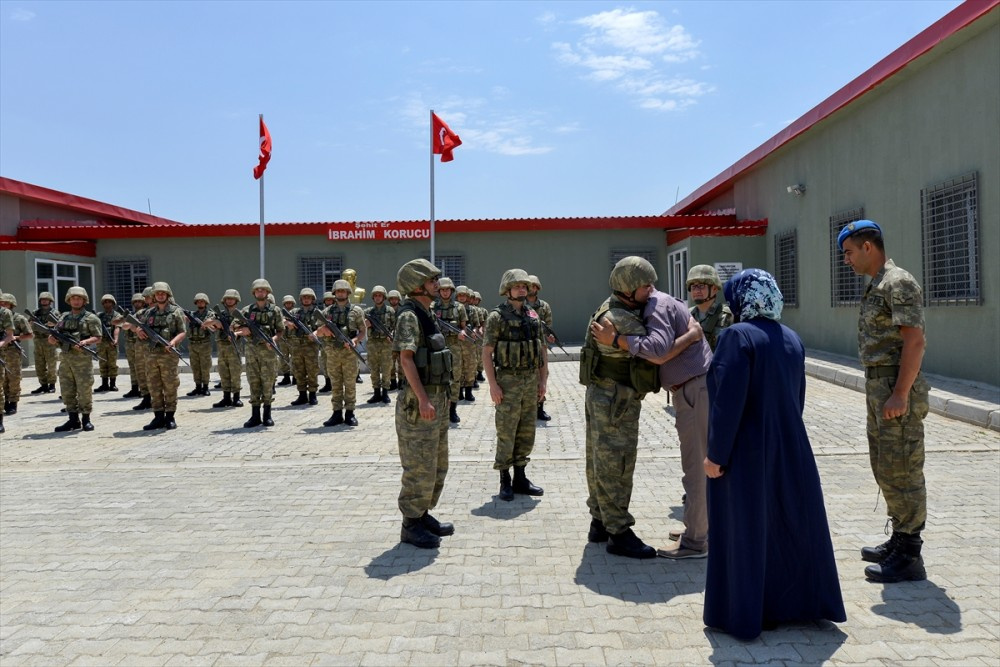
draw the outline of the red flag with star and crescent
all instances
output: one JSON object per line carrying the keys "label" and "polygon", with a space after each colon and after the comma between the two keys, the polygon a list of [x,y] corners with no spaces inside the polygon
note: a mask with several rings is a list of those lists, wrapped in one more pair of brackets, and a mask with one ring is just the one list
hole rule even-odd
{"label": "red flag with star and crescent", "polygon": [[261,178],[267,166],[271,156],[272,144],[270,133],[261,116],[259,121],[260,125],[260,133],[259,164],[253,170],[253,174],[255,179]]}
{"label": "red flag with star and crescent", "polygon": [[448,126],[436,113],[432,113],[432,153],[441,155],[441,162],[448,162],[454,160],[452,150],[463,143],[459,136],[451,130]]}

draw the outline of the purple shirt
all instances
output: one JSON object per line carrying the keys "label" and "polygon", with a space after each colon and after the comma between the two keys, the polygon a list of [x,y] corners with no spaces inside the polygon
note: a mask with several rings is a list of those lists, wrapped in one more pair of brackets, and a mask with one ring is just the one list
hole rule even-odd
{"label": "purple shirt", "polygon": [[[687,332],[691,316],[688,308],[684,302],[668,294],[654,289],[650,295],[643,313],[647,336],[624,336],[628,344],[629,351],[632,355],[647,358],[657,358],[667,353],[674,344],[675,339]],[[687,348],[677,357],[659,366],[660,383],[667,388],[682,384],[693,378],[706,373],[712,360],[712,352],[707,340],[703,337]]]}

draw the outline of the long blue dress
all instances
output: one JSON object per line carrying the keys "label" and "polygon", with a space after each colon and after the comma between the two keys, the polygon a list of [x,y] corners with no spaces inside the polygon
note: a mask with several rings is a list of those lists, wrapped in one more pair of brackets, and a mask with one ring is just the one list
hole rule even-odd
{"label": "long blue dress", "polygon": [[710,540],[703,619],[706,625],[747,641],[779,623],[825,619],[842,623],[846,618],[818,471],[802,418],[805,395],[804,349],[798,334],[776,321],[760,318],[732,325],[721,333],[707,380],[711,407],[708,458],[724,468],[723,476],[708,481]]}

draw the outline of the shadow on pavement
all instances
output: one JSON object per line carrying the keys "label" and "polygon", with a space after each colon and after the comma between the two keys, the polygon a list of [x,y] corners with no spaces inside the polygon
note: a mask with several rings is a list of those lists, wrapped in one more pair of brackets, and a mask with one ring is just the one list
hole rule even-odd
{"label": "shadow on pavement", "polygon": [[[848,635],[835,624],[827,621],[817,621],[808,623],[784,624],[773,630],[766,630],[756,639],[746,642],[718,630],[705,628],[704,633],[714,651],[708,660],[713,664],[752,664],[756,662],[754,654],[760,655],[760,648],[771,647],[777,651],[781,649],[789,649],[794,652],[785,656],[785,664],[801,664],[816,665],[825,664],[847,641]],[[749,651],[747,647],[754,647],[754,652]]]}
{"label": "shadow on pavement", "polygon": [[604,543],[592,543],[585,546],[573,582],[599,594],[632,603],[665,603],[675,597],[703,592],[705,580],[705,560],[674,561],[662,558],[645,559],[639,560],[608,554]]}
{"label": "shadow on pavement", "polygon": [[481,516],[500,520],[516,518],[533,510],[539,505],[540,501],[528,496],[516,495],[511,502],[500,501],[498,495],[494,494],[492,498],[479,507],[472,509],[470,513],[475,516]]}
{"label": "shadow on pavement", "polygon": [[962,631],[961,611],[957,603],[952,600],[945,590],[929,580],[924,581],[895,583],[884,586],[882,593],[883,603],[872,606],[872,610],[875,614],[905,623],[916,625],[933,634],[953,634]]}
{"label": "shadow on pavement", "polygon": [[425,568],[434,562],[438,554],[438,549],[419,549],[408,544],[399,543],[373,559],[364,569],[366,574],[371,578],[383,580],[388,580],[394,577],[410,573]]}

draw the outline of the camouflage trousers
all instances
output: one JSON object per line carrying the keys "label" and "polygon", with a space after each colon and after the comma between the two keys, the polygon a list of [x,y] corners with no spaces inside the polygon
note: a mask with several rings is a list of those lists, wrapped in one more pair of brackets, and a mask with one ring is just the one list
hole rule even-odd
{"label": "camouflage trousers", "polygon": [[633,526],[635,521],[629,510],[637,452],[642,395],[630,387],[616,383],[611,380],[597,379],[586,389],[585,408],[586,438],[586,476],[589,493],[587,503],[591,516],[602,522],[609,533],[617,534]]}
{"label": "camouflage trousers", "polygon": [[449,396],[451,402],[457,402],[460,396],[462,361],[462,355],[461,344],[457,336],[447,336],[446,339],[447,346],[451,352],[453,362],[452,369],[452,380],[450,384]]}
{"label": "camouflage trousers", "polygon": [[21,391],[22,367],[22,357],[19,351],[12,345],[6,345],[0,352],[6,365],[6,369],[0,365],[0,373],[2,377],[0,381],[0,404],[7,402],[17,403],[20,399]]}
{"label": "camouflage trousers", "polygon": [[459,346],[462,355],[461,359],[460,380],[461,387],[472,387],[476,380],[477,367],[476,362],[477,357],[481,358],[481,348],[471,341],[460,342]]}
{"label": "camouflage trousers", "polygon": [[179,383],[179,358],[175,355],[160,346],[146,354],[146,381],[153,411],[176,412]]}
{"label": "camouflage trousers", "polygon": [[264,343],[248,342],[246,349],[246,373],[250,387],[249,399],[251,406],[268,405],[272,404],[272,390],[275,383],[280,362],[272,349]]}
{"label": "camouflage trousers", "polygon": [[539,374],[538,370],[517,371],[496,369],[497,381],[503,392],[503,399],[495,408],[495,425],[497,439],[494,470],[508,470],[511,465],[522,467],[527,464],[534,445],[535,438]]}
{"label": "camouflage trousers", "polygon": [[332,410],[337,411],[343,409],[354,410],[356,406],[356,380],[359,370],[359,361],[352,351],[344,347],[342,343],[338,341],[332,345],[326,345],[326,374],[331,380],[332,387],[331,396]]}
{"label": "camouflage trousers", "polygon": [[319,358],[319,347],[307,337],[289,336],[292,364],[292,370],[298,391],[303,392],[316,392],[318,388],[318,377],[320,373]]}
{"label": "camouflage trousers", "polygon": [[395,405],[395,422],[402,473],[398,506],[404,518],[417,518],[436,506],[442,492],[449,465],[448,438],[449,425],[448,416],[448,392],[446,385],[426,387],[428,397],[435,409],[435,419],[427,421],[420,417],[418,400],[412,389],[406,386]]}
{"label": "camouflage trousers", "polygon": [[137,343],[129,337],[126,337],[125,344],[125,349],[128,368],[128,373],[130,378],[131,384],[138,386],[138,373],[136,359],[136,352],[135,350]]}
{"label": "camouflage trousers", "polygon": [[398,382],[400,378],[403,374],[400,365],[399,357],[400,358],[399,352],[393,350],[392,355],[392,361],[390,373],[390,381],[394,381]]}
{"label": "camouflage trousers", "polygon": [[923,470],[925,457],[923,421],[929,410],[928,394],[929,386],[922,374],[918,374],[909,393],[909,408],[906,414],[897,418],[886,420],[882,417],[882,408],[891,395],[896,382],[894,377],[866,379],[867,431],[871,466],[875,479],[886,501],[888,515],[891,519],[893,530],[908,534],[918,534],[924,529],[926,521],[926,488]]}
{"label": "camouflage trousers", "polygon": [[286,362],[279,359],[279,365],[278,374],[280,375],[293,374],[292,358],[292,350],[288,335],[286,334],[281,337],[278,342],[278,348],[285,356],[290,361]]}
{"label": "camouflage trousers", "polygon": [[212,365],[212,345],[210,337],[200,340],[189,340],[189,358],[194,380],[196,384],[209,384]]}
{"label": "camouflage trousers", "polygon": [[93,405],[93,369],[92,358],[88,353],[76,350],[62,351],[58,371],[61,398],[69,413],[91,414]]}
{"label": "camouflage trousers", "polygon": [[149,389],[147,379],[147,359],[150,353],[150,349],[148,343],[137,338],[134,347],[134,354],[136,370],[136,382],[140,390],[141,395],[145,396],[149,395]]}
{"label": "camouflage trousers", "polygon": [[34,362],[37,376],[41,384],[55,384],[57,376],[57,363],[59,359],[59,348],[50,344],[42,337],[37,337],[34,342]]}
{"label": "camouflage trousers", "polygon": [[374,389],[388,388],[389,384],[391,367],[393,362],[392,355],[392,344],[388,339],[376,338],[369,338],[367,346],[367,365],[369,366],[372,385]]}
{"label": "camouflage trousers", "polygon": [[233,344],[220,339],[218,346],[218,370],[223,391],[233,393],[239,393],[241,389],[242,361]]}
{"label": "camouflage trousers", "polygon": [[117,378],[118,372],[118,368],[117,364],[118,358],[118,348],[113,342],[102,339],[97,346],[99,372],[101,378]]}

